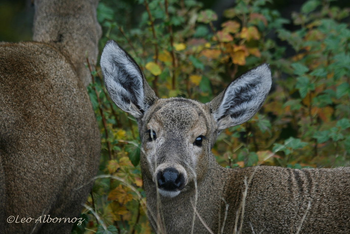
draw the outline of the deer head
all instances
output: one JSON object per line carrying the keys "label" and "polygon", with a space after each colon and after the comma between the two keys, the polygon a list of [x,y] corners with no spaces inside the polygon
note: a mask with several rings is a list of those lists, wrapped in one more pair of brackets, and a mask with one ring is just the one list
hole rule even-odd
{"label": "deer head", "polygon": [[164,197],[174,197],[193,189],[194,183],[205,177],[210,166],[215,160],[210,151],[219,133],[226,128],[244,123],[254,116],[263,103],[271,87],[271,73],[266,63],[252,70],[233,81],[225,90],[210,102],[205,104],[189,99],[179,98],[159,99],[149,85],[137,64],[126,52],[113,41],[109,41],[104,48],[101,59],[101,65],[107,89],[113,101],[123,110],[131,114],[137,119],[142,143],[141,166],[144,179],[146,178],[157,187],[158,192]]}

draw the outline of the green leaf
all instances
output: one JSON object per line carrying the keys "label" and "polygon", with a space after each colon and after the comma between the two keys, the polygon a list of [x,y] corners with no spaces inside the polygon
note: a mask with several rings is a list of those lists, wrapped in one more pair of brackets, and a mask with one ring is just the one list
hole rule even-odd
{"label": "green leaf", "polygon": [[300,110],[301,106],[302,108],[301,101],[300,99],[293,99],[295,100],[290,100],[286,102],[283,106],[283,108],[288,107],[286,106],[290,106],[290,109],[293,110]]}
{"label": "green leaf", "polygon": [[313,103],[314,103],[319,107],[324,107],[328,105],[333,103],[332,99],[330,94],[323,94],[318,96],[314,98],[313,99]]}
{"label": "green leaf", "polygon": [[140,160],[140,152],[141,144],[139,143],[134,142],[134,144],[129,144],[127,145],[125,150],[128,152],[129,158],[133,165],[136,166],[139,164]]}
{"label": "green leaf", "polygon": [[302,169],[302,166],[299,164],[297,163],[293,165],[292,164],[288,164],[287,167],[288,168],[298,169]]}
{"label": "green leaf", "polygon": [[300,76],[302,77],[298,77],[297,80],[296,88],[300,89],[299,90],[299,92],[302,98],[305,98],[308,92],[314,90],[315,88],[314,84],[310,83],[310,82],[309,78],[305,76]]}
{"label": "green leaf", "polygon": [[273,151],[275,153],[281,151],[282,151],[287,155],[288,155],[293,151],[291,150],[300,149],[309,144],[305,142],[303,142],[299,139],[298,139],[291,137],[289,139],[285,140],[285,141],[284,145],[283,145],[276,143],[274,144]]}
{"label": "green leaf", "polygon": [[309,68],[304,65],[300,63],[294,63],[290,65],[294,68],[294,74],[296,74],[300,76],[304,75],[305,73],[309,71]]}
{"label": "green leaf", "polygon": [[182,25],[185,21],[184,17],[176,16],[172,16],[174,17],[171,17],[170,23],[171,25],[178,26]]}
{"label": "green leaf", "polygon": [[202,25],[199,25],[196,29],[195,34],[194,32],[194,37],[196,37],[200,38],[205,36],[208,35],[209,31],[207,27]]}
{"label": "green leaf", "polygon": [[105,229],[100,225],[98,228],[97,232],[95,233],[98,234],[117,234],[118,232],[117,228],[115,226],[111,225],[107,227],[107,230],[103,230]]}
{"label": "green leaf", "polygon": [[184,1],[184,2],[186,6],[186,7],[190,8],[191,7],[197,6],[198,5],[197,1],[193,0],[188,0]]}
{"label": "green leaf", "polygon": [[321,20],[320,19],[321,25],[319,27],[320,30],[327,35],[328,35],[330,31],[331,31],[336,27],[337,23],[337,22],[332,19],[326,18]]}
{"label": "green leaf", "polygon": [[250,152],[248,156],[248,160],[246,165],[249,167],[255,165],[259,160],[258,155],[254,152]]}
{"label": "green leaf", "polygon": [[217,16],[215,12],[211,10],[203,10],[205,11],[201,11],[198,16],[197,21],[199,22],[206,23],[210,23],[211,21],[215,21],[217,20]]}
{"label": "green leaf", "polygon": [[338,141],[344,139],[344,135],[341,133],[340,132],[338,128],[336,127],[334,127],[330,129],[330,132],[329,137],[332,138],[333,141]]}
{"label": "green leaf", "polygon": [[343,53],[339,53],[334,56],[334,58],[336,62],[337,68],[339,69],[343,67],[344,68],[348,70],[346,71],[349,71],[350,57],[350,55],[344,52]]}
{"label": "green leaf", "polygon": [[267,131],[270,132],[271,126],[271,122],[267,119],[263,117],[265,116],[259,115],[258,116],[259,120],[258,118],[257,124],[261,132],[264,133]]}
{"label": "green leaf", "polygon": [[309,74],[316,77],[320,77],[322,78],[327,76],[327,71],[323,68],[318,68],[316,69]]}
{"label": "green leaf", "polygon": [[350,87],[349,83],[343,83],[337,87],[336,92],[336,96],[338,99],[347,94],[350,95]]}
{"label": "green leaf", "polygon": [[313,1],[308,1],[304,4],[303,5],[301,9],[301,12],[305,14],[307,14],[314,10],[321,4],[320,2],[316,0],[311,0]]}
{"label": "green leaf", "polygon": [[189,59],[192,63],[194,67],[199,69],[204,70],[204,64],[198,59],[191,55],[190,57],[189,55]]}
{"label": "green leaf", "polygon": [[332,35],[332,36],[327,37],[324,41],[324,43],[326,46],[327,50],[336,51],[337,51],[337,48],[338,50],[340,44],[341,44],[340,38],[336,37]]}
{"label": "green leaf", "polygon": [[229,18],[234,18],[236,15],[235,9],[234,8],[230,8],[230,9],[225,10],[223,14],[225,17],[231,19]]}
{"label": "green leaf", "polygon": [[291,152],[290,148],[289,150],[285,145],[277,144],[279,143],[274,143],[273,150],[274,153],[282,151],[286,154],[284,155],[289,155]]}
{"label": "green leaf", "polygon": [[344,119],[339,120],[336,125],[337,126],[341,128],[343,130],[344,130],[350,127],[350,120],[346,118],[342,118]]}
{"label": "green leaf", "polygon": [[291,137],[285,141],[286,146],[290,147],[292,149],[299,149],[304,147],[309,144],[305,142],[303,142],[299,139],[298,139]]}
{"label": "green leaf", "polygon": [[313,138],[317,139],[318,144],[319,143],[323,143],[329,140],[329,131],[327,130],[323,131],[319,131],[314,134]]}
{"label": "green leaf", "polygon": [[105,3],[100,2],[98,5],[97,10],[97,17],[99,22],[101,23],[106,20],[113,20],[114,16],[114,11],[109,7],[104,4]]}
{"label": "green leaf", "polygon": [[199,88],[202,92],[199,92],[202,94],[199,97],[199,101],[202,101],[200,102],[205,103],[211,101],[212,93],[211,87],[211,83],[208,77],[204,76],[202,76],[201,83],[200,81]]}
{"label": "green leaf", "polygon": [[169,97],[177,97],[179,94],[178,90],[169,90]]}
{"label": "green leaf", "polygon": [[348,153],[350,154],[350,136],[347,136],[344,142],[344,145],[347,152]]}
{"label": "green leaf", "polygon": [[211,92],[210,83],[210,81],[208,77],[204,76],[203,76],[200,83],[199,88],[202,90],[200,91],[207,92]]}

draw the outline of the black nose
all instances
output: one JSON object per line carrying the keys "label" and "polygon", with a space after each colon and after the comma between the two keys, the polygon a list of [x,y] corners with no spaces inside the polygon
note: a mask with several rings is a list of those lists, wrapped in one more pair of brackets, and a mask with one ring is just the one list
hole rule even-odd
{"label": "black nose", "polygon": [[185,180],[183,174],[179,173],[175,168],[167,168],[163,171],[161,171],[157,173],[158,188],[166,190],[171,191],[181,190],[184,186]]}

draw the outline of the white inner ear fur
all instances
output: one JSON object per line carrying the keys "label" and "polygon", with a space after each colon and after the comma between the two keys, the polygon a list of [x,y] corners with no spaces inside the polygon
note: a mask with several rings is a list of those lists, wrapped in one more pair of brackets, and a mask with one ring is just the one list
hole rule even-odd
{"label": "white inner ear fur", "polygon": [[[120,108],[138,118],[143,114],[140,111],[136,106],[137,105],[142,109],[144,109],[144,102],[143,79],[138,67],[124,51],[115,43],[115,42],[111,41],[106,44],[101,57],[101,66],[104,76],[107,89],[112,99]],[[132,103],[133,100],[136,103]]]}
{"label": "white inner ear fur", "polygon": [[[270,89],[271,85],[271,73],[267,64],[264,64],[256,68],[243,75],[243,76],[232,82],[226,90],[222,101],[217,111],[213,113],[215,119],[219,120],[218,125],[218,129],[224,129],[228,127],[238,125],[243,123],[249,120],[259,109],[266,97]],[[233,114],[237,114],[237,118],[230,116]],[[242,89],[247,89],[242,93]]]}

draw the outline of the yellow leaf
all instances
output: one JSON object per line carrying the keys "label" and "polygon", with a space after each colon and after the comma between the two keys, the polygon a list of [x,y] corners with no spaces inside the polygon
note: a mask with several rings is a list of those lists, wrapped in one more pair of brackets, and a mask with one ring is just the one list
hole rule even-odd
{"label": "yellow leaf", "polygon": [[211,150],[214,155],[220,155],[220,153],[215,149],[213,149]]}
{"label": "yellow leaf", "polygon": [[267,105],[264,105],[264,110],[266,110],[266,113],[270,112],[276,114],[274,115],[280,116],[290,111],[290,106],[285,106],[287,107],[283,108],[283,102],[274,100],[276,101],[272,101],[265,104]]}
{"label": "yellow leaf", "polygon": [[246,61],[245,59],[249,54],[245,46],[243,45],[239,46],[235,46],[234,44],[233,49],[230,55],[233,63],[236,64],[241,65],[245,65]]}
{"label": "yellow leaf", "polygon": [[241,34],[241,38],[245,39],[249,41],[253,39],[257,40],[260,39],[260,35],[256,27],[254,26],[252,26],[248,28],[244,27],[242,30]]}
{"label": "yellow leaf", "polygon": [[117,161],[118,160],[110,160],[108,163],[107,168],[110,174],[115,173],[113,172],[117,171],[118,167],[119,169],[120,167]]}
{"label": "yellow leaf", "polygon": [[204,47],[205,45],[205,48],[210,48],[211,46],[211,44],[209,43],[205,43]]}
{"label": "yellow leaf", "polygon": [[129,166],[133,166],[131,162],[130,161],[129,157],[125,156],[124,156],[120,158],[119,161],[119,165],[122,167]]}
{"label": "yellow leaf", "polygon": [[239,31],[240,27],[240,23],[239,23],[235,21],[228,21],[222,24],[223,30],[224,32],[231,33],[235,33]]}
{"label": "yellow leaf", "polygon": [[239,51],[237,52],[232,55],[231,56],[232,60],[234,64],[243,65],[241,66],[245,65],[246,61],[245,59],[246,57],[243,51]]}
{"label": "yellow leaf", "polygon": [[266,18],[261,14],[255,13],[251,13],[249,17],[250,21],[249,19],[249,22],[256,24],[260,22],[263,22],[266,27],[268,23]]}
{"label": "yellow leaf", "polygon": [[334,109],[332,107],[328,106],[321,108],[316,107],[312,108],[311,113],[312,115],[316,115],[317,114],[320,118],[321,119],[325,122],[330,122],[331,120],[332,115],[334,111]]}
{"label": "yellow leaf", "polygon": [[141,224],[141,230],[143,230],[139,233],[147,234],[151,234],[152,232],[152,230],[149,224],[149,222],[145,222]]}
{"label": "yellow leaf", "polygon": [[191,75],[189,78],[191,82],[192,83],[198,86],[200,84],[202,77],[198,75]]}
{"label": "yellow leaf", "polygon": [[115,216],[113,213],[113,208],[109,205],[107,206],[101,207],[102,209],[103,220],[107,222],[112,223],[115,219],[114,215]]}
{"label": "yellow leaf", "polygon": [[111,203],[108,206],[111,211],[113,218],[114,221],[119,221],[121,220],[121,216],[123,216],[123,220],[127,220],[125,216],[129,216],[130,215],[130,211],[124,206],[118,202],[115,201]]}
{"label": "yellow leaf", "polygon": [[229,42],[233,41],[233,37],[227,32],[223,31],[219,31],[216,33],[216,37],[215,35],[214,40],[219,40],[219,42]]}
{"label": "yellow leaf", "polygon": [[159,65],[154,62],[148,62],[145,67],[147,67],[145,68],[153,74],[153,75],[157,76],[161,74],[161,70],[159,66]]}
{"label": "yellow leaf", "polygon": [[202,51],[201,54],[202,55],[208,58],[212,59],[216,59],[220,56],[221,52],[222,51],[218,50],[212,49],[214,50],[208,49],[206,49]]}
{"label": "yellow leaf", "polygon": [[135,178],[135,183],[138,187],[142,187],[143,183],[142,179],[138,177]]}
{"label": "yellow leaf", "polygon": [[192,47],[192,50],[196,53],[200,53],[198,52],[202,51],[205,46],[201,45],[197,45],[197,46]]}
{"label": "yellow leaf", "polygon": [[171,62],[172,60],[170,53],[168,51],[164,50],[165,51],[162,51],[159,55],[158,59],[163,62]]}
{"label": "yellow leaf", "polygon": [[176,97],[178,94],[177,90],[169,90],[169,97]]}
{"label": "yellow leaf", "polygon": [[133,199],[133,198],[132,194],[129,194],[127,190],[121,185],[118,186],[118,187],[109,192],[108,196],[108,200],[117,201],[122,204],[125,204]]}
{"label": "yellow leaf", "polygon": [[249,53],[249,54],[253,55],[257,57],[261,57],[261,56],[260,52],[258,48],[247,48],[247,49]]}
{"label": "yellow leaf", "polygon": [[310,30],[305,37],[305,40],[308,41],[320,41],[324,39],[325,37],[325,36],[321,31],[314,29],[315,30]]}
{"label": "yellow leaf", "polygon": [[302,102],[303,102],[303,104],[307,106],[308,107],[309,107],[311,103],[310,103],[315,96],[316,98],[317,93],[316,95],[316,92],[312,92],[310,93],[304,98]]}
{"label": "yellow leaf", "polygon": [[125,139],[126,131],[121,129],[119,129],[114,135],[116,139]]}
{"label": "yellow leaf", "polygon": [[240,161],[235,163],[241,167],[244,167],[244,161]]}
{"label": "yellow leaf", "polygon": [[181,51],[185,49],[186,49],[186,45],[183,43],[176,43],[175,42],[174,47],[176,51]]}

